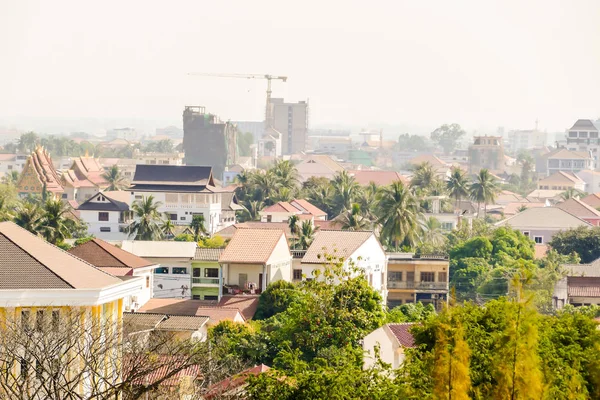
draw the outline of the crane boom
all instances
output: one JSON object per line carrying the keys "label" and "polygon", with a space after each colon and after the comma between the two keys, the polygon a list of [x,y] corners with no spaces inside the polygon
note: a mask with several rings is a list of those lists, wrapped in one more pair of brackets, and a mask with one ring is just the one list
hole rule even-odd
{"label": "crane boom", "polygon": [[240,74],[218,73],[188,73],[188,75],[193,76],[215,77],[230,78],[255,79],[266,79],[267,81],[266,103],[265,110],[265,128],[267,129],[273,126],[273,118],[270,111],[271,89],[271,80],[281,80],[282,82],[286,82],[288,78],[285,76],[278,76],[266,74]]}

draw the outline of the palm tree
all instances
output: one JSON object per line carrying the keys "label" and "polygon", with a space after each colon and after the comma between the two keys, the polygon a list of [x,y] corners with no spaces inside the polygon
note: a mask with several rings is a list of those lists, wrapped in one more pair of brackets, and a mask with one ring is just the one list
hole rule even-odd
{"label": "palm tree", "polygon": [[39,231],[39,226],[42,215],[42,211],[38,205],[34,203],[30,202],[24,201],[17,207],[13,222],[32,233],[37,235]]}
{"label": "palm tree", "polygon": [[351,209],[343,213],[340,218],[340,222],[342,226],[342,230],[353,231],[358,231],[365,230],[369,228],[371,224],[369,220],[362,215],[360,205],[356,203],[353,203]]}
{"label": "palm tree", "polygon": [[303,250],[308,249],[314,240],[315,230],[310,220],[305,220],[302,224],[300,229],[299,236],[295,243],[294,247],[298,247]]}
{"label": "palm tree", "polygon": [[260,219],[260,215],[259,212],[263,209],[264,205],[263,201],[257,200],[252,200],[250,199],[243,202],[244,209],[241,213],[239,220],[240,222],[251,221],[255,221]]}
{"label": "palm tree", "polygon": [[191,220],[190,227],[194,234],[194,240],[197,241],[200,239],[200,234],[206,235],[209,233],[208,232],[205,225],[206,225],[206,221],[204,215],[205,214],[195,214],[197,215],[193,215],[192,222]]}
{"label": "palm tree", "polygon": [[578,199],[585,195],[585,193],[578,189],[572,187],[570,188],[569,188],[560,195],[561,199],[564,200],[568,200],[574,198]]}
{"label": "palm tree", "polygon": [[441,228],[441,224],[439,220],[434,217],[429,217],[424,220],[422,226],[423,232],[423,236],[422,238],[423,242],[428,243],[435,247],[439,247],[443,245],[446,240],[446,238]]}
{"label": "palm tree", "polygon": [[1,180],[2,184],[11,185],[15,186],[17,183],[19,179],[19,175],[18,171],[13,170],[3,176]]}
{"label": "palm tree", "polygon": [[331,208],[332,196],[332,190],[330,185],[323,185],[310,189],[307,193],[305,197],[309,202],[327,213],[329,218],[334,216]]}
{"label": "palm tree", "polygon": [[170,218],[170,214],[166,214],[165,217],[166,217],[162,222],[160,228],[161,231],[165,238],[173,238],[175,235],[175,226]]}
{"label": "palm tree", "polygon": [[274,195],[272,199],[273,203],[284,202],[289,202],[294,199],[294,193],[289,188],[285,187],[281,187]]}
{"label": "palm tree", "polygon": [[[292,238],[296,237],[298,233],[298,227],[299,217],[296,215],[291,215],[288,220],[288,224]],[[294,242],[294,246],[295,248],[295,244]]]}
{"label": "palm tree", "polygon": [[295,166],[288,160],[278,160],[275,164],[271,169],[277,178],[281,187],[286,188],[292,190],[297,188],[299,183],[299,175],[297,170]]}
{"label": "palm tree", "polygon": [[345,210],[349,210],[354,202],[361,189],[359,184],[355,181],[354,177],[351,176],[344,170],[335,175],[332,181],[332,210],[335,215],[338,215]]}
{"label": "palm tree", "polygon": [[376,205],[376,198],[379,191],[379,186],[372,182],[369,185],[361,189],[357,197],[356,202],[360,207],[360,211],[362,216],[367,220],[372,222],[376,220],[376,216],[374,212],[374,209]]}
{"label": "palm tree", "polygon": [[410,186],[413,188],[421,189],[421,191],[428,194],[430,190],[439,180],[433,167],[429,162],[423,162],[414,169],[412,178],[411,179]]}
{"label": "palm tree", "polygon": [[469,185],[466,174],[463,170],[458,167],[454,166],[451,169],[450,176],[446,184],[450,197],[454,198],[456,202],[455,206],[456,210],[461,199],[468,196],[469,192]]}
{"label": "palm tree", "polygon": [[274,204],[273,198],[275,197],[278,186],[278,182],[279,178],[275,175],[273,171],[269,170],[267,171],[253,173],[250,178],[250,185],[253,190],[252,196],[254,200],[258,200],[262,202],[266,205],[270,205]]}
{"label": "palm tree", "polygon": [[487,204],[492,203],[495,201],[499,188],[495,179],[487,169],[481,169],[475,180],[471,185],[469,190],[471,199],[478,202],[478,211],[480,208],[480,204],[484,203],[484,216],[486,215],[487,209]]}
{"label": "palm tree", "polygon": [[116,191],[125,189],[128,185],[126,180],[122,173],[117,165],[113,165],[101,176],[110,184],[107,188],[108,191]]}
{"label": "palm tree", "polygon": [[419,220],[421,216],[419,205],[417,200],[406,186],[400,181],[396,181],[389,186],[382,188],[378,197],[378,222],[381,226],[381,237],[383,241],[395,249],[399,248],[403,245],[414,246],[418,241]]}
{"label": "palm tree", "polygon": [[49,243],[56,244],[63,242],[67,238],[71,238],[77,229],[77,224],[75,220],[68,215],[71,207],[67,203],[63,203],[60,199],[54,199],[50,198],[44,204],[43,211],[43,215],[40,220],[39,225],[39,229],[42,235]]}
{"label": "palm tree", "polygon": [[135,220],[125,229],[129,236],[134,236],[135,240],[159,240],[163,237],[159,224],[161,220],[161,216],[158,210],[162,203],[160,202],[155,202],[154,196],[150,195],[134,202],[131,208]]}

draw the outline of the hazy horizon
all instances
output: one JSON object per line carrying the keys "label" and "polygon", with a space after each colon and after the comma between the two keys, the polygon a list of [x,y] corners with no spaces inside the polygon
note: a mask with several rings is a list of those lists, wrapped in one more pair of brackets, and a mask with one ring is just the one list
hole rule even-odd
{"label": "hazy horizon", "polygon": [[180,126],[184,105],[202,105],[225,120],[260,120],[263,116],[266,81],[260,80],[190,77],[187,72],[246,73],[286,75],[289,82],[273,84],[273,97],[284,97],[287,101],[310,100],[310,126],[370,127],[375,126],[413,127],[419,134],[443,123],[458,122],[468,130],[531,129],[538,118],[540,128],[552,132],[563,131],[579,118],[600,118],[600,2],[591,0],[571,2],[535,1],[376,2],[369,4],[353,1],[305,2],[294,4],[275,2],[105,2],[92,4],[72,1],[0,1],[0,94],[0,125],[23,120],[64,120],[75,125],[89,121],[140,121],[141,125],[154,121]]}

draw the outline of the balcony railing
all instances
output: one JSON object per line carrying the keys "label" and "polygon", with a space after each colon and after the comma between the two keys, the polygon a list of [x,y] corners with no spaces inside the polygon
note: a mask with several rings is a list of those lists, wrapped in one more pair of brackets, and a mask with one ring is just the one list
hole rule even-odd
{"label": "balcony railing", "polygon": [[194,278],[196,277],[192,278],[192,283],[195,284],[213,284],[218,285],[219,283],[219,278]]}
{"label": "balcony railing", "polygon": [[449,286],[447,282],[425,282],[403,281],[388,281],[388,289],[416,289],[425,290],[429,289],[440,290],[448,290]]}

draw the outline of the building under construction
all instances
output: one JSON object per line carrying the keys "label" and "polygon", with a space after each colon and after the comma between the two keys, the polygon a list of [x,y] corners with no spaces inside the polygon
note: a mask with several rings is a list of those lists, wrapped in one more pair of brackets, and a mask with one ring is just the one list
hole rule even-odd
{"label": "building under construction", "polygon": [[185,153],[185,157],[184,161],[186,165],[199,166],[211,166],[215,176],[221,179],[226,166],[237,163],[237,152],[236,135],[237,131],[235,125],[229,122],[222,122],[216,115],[206,113],[205,107],[199,106],[186,106],[183,113],[183,124],[184,130],[183,149]]}

